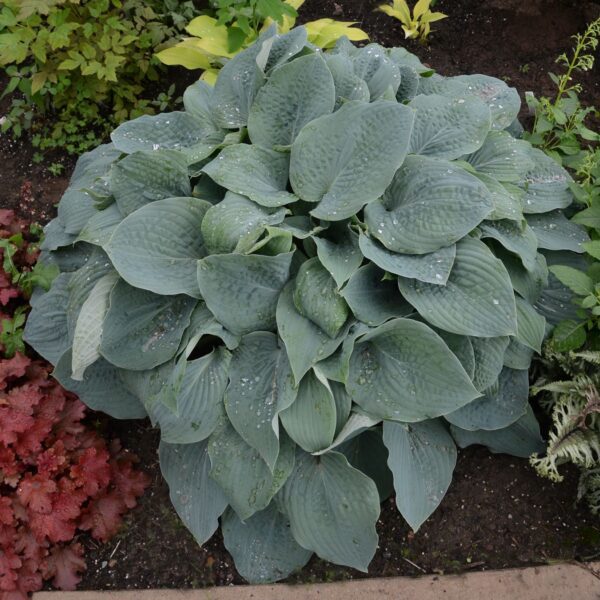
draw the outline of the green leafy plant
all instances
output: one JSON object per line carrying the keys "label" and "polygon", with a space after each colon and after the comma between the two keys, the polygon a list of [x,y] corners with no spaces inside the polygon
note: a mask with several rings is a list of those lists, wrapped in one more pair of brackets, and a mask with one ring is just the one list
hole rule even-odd
{"label": "green leafy plant", "polygon": [[439,12],[432,12],[431,8],[435,3],[430,0],[418,0],[414,6],[412,12],[406,0],[392,0],[392,4],[382,4],[376,10],[384,13],[400,21],[406,39],[418,39],[422,42],[425,42],[431,32],[431,23],[447,18],[446,14]]}
{"label": "green leafy plant", "polygon": [[519,94],[500,80],[483,75],[437,76],[403,48],[357,47],[342,38],[330,52],[315,51],[303,27],[279,36],[274,26],[223,66],[213,88],[200,80],[183,94],[185,111],[144,117],[122,124],[111,134],[112,142],[81,157],[54,220],[46,228],[42,262],[61,267],[49,292],[37,296],[24,339],[55,366],[54,377],[93,407],[119,418],[149,417],[161,429],[160,462],[175,508],[201,544],[220,526],[239,573],[252,582],[274,581],[305,565],[314,551],[325,560],[366,570],[376,548],[380,502],[395,491],[397,508],[415,531],[436,510],[451,482],[458,447],[474,444],[524,457],[545,448],[528,400],[528,367],[547,330],[570,313],[569,290],[557,282],[549,289],[547,264],[566,264],[575,253],[570,231],[545,235],[572,202],[567,172],[541,151],[516,137]]}
{"label": "green leafy plant", "polygon": [[178,33],[185,23],[197,13],[191,1],[161,0],[142,2],[134,0],[6,0],[0,12],[0,67],[4,67],[8,82],[3,95],[15,92],[15,97],[2,125],[2,131],[11,131],[17,138],[25,129],[33,132],[33,143],[41,149],[60,147],[77,154],[96,145],[114,126],[126,119],[156,111],[156,103],[146,90],[150,82],[157,81],[161,65],[153,56],[155,49]]}
{"label": "green leafy plant", "polygon": [[[581,473],[578,494],[580,500],[585,498],[594,514],[600,513],[600,391],[599,367],[600,363],[600,352],[577,352],[559,353],[552,345],[544,350],[544,364],[546,375],[537,381],[532,390],[533,395],[543,394],[541,404],[551,416],[553,425],[549,435],[548,446],[544,456],[533,455],[530,460],[540,475],[558,482],[563,480],[563,476],[559,471],[560,465],[571,462],[581,469]],[[566,379],[558,381],[552,379],[566,376]],[[548,373],[553,375],[550,381]]]}
{"label": "green leafy plant", "polygon": [[[217,4],[217,18],[207,15],[199,16],[187,25],[186,31],[194,37],[185,38],[174,46],[164,49],[157,54],[158,59],[168,65],[179,65],[189,69],[203,69],[202,78],[213,85],[220,68],[239,51],[255,42],[262,31],[275,24],[279,33],[287,33],[294,25],[298,8],[302,5],[304,0],[242,1],[224,0]],[[354,26],[355,22],[344,22],[324,18],[305,24],[309,41],[321,48],[331,48],[339,38],[345,36],[354,41],[367,40],[369,35]]]}

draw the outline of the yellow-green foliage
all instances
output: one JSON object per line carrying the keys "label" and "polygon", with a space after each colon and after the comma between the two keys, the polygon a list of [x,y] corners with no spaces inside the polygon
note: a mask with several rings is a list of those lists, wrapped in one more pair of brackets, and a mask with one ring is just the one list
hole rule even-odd
{"label": "yellow-green foliage", "polygon": [[447,17],[444,13],[431,11],[432,0],[418,0],[413,9],[412,12],[406,0],[392,0],[392,5],[386,4],[381,5],[376,9],[400,21],[403,30],[407,39],[418,39],[423,42],[427,39],[431,31],[431,23],[441,20]]}
{"label": "yellow-green foliage", "polygon": [[[120,121],[154,111],[152,101],[144,94],[147,83],[158,78],[160,63],[153,56],[155,49],[165,40],[177,33],[180,22],[196,14],[191,1],[157,0],[146,2],[137,0],[4,0],[0,14],[0,64],[9,76],[8,93],[17,90],[25,95],[26,103],[15,103],[3,126],[17,135],[33,121],[33,128],[42,134],[36,138],[39,146],[46,147],[66,145],[68,150],[79,151],[96,142],[92,128],[100,136]],[[57,121],[45,129],[36,124],[36,118],[51,112]],[[81,130],[88,130],[88,136],[82,137]]]}

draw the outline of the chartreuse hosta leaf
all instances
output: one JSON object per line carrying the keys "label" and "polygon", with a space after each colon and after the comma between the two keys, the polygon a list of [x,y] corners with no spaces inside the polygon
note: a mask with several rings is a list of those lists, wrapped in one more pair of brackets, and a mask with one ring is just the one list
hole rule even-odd
{"label": "chartreuse hosta leaf", "polygon": [[388,464],[393,473],[396,492],[396,504],[400,512],[415,532],[438,506],[447,491],[450,484],[457,457],[456,447],[452,438],[440,420],[435,419],[416,423],[397,423],[386,420],[383,425],[383,440],[389,452]]}
{"label": "chartreuse hosta leaf", "polygon": [[311,121],[321,116],[333,112],[335,101],[335,90],[333,77],[321,54],[311,54],[297,58],[275,70],[269,80],[260,90],[250,110],[248,121],[248,133],[253,144],[269,149],[275,146],[287,146],[292,144],[303,127]]}
{"label": "chartreuse hosta leaf", "polygon": [[186,294],[193,297],[199,297],[197,277],[197,261],[206,254],[203,238],[200,232],[202,220],[211,206],[207,201],[190,198],[170,198],[148,204],[128,216],[118,225],[106,247],[107,252],[116,270],[131,285],[163,295]]}
{"label": "chartreuse hosta leaf", "polygon": [[[201,544],[214,533],[220,517],[225,541],[243,577],[253,582],[277,581],[305,564],[313,551],[321,558],[365,570],[375,551],[379,503],[395,490],[398,507],[415,530],[429,516],[448,488],[456,454],[447,426],[460,446],[476,443],[521,456],[540,449],[539,429],[527,402],[529,366],[550,327],[570,319],[560,335],[567,335],[580,316],[572,291],[593,292],[587,252],[597,252],[581,228],[570,220],[571,176],[551,158],[518,137],[519,95],[501,80],[481,75],[440,77],[403,48],[355,47],[345,37],[331,50],[316,51],[303,27],[279,36],[274,22],[246,49],[226,61],[213,87],[198,81],[183,93],[183,111],[142,117],[121,125],[112,135],[114,141],[80,157],[56,218],[46,227],[40,262],[60,270],[49,291],[39,288],[33,292],[24,338],[56,367],[55,377],[90,407],[118,418],[149,418],[162,437],[160,458],[176,509]],[[206,28],[212,19],[200,16],[192,25],[222,56],[228,55],[225,27],[218,26],[218,41]]]}
{"label": "chartreuse hosta leaf", "polygon": [[451,98],[433,94],[428,96],[420,95],[414,98],[408,105],[416,111],[414,125],[410,145],[410,153],[432,156],[451,160],[478,150],[482,146],[491,126],[491,119],[489,109],[484,102],[476,98]]}
{"label": "chartreuse hosta leaf", "polygon": [[260,205],[268,207],[277,207],[296,201],[296,196],[286,191],[288,175],[289,154],[278,152],[255,145],[237,144],[225,147],[215,159],[203,167],[203,171],[211,177],[216,183],[229,190],[246,196]]}
{"label": "chartreuse hosta leaf", "polygon": [[342,454],[331,452],[318,457],[300,452],[296,456],[295,466],[283,489],[281,501],[285,513],[289,518],[292,535],[301,546],[316,553],[324,560],[366,571],[377,547],[377,537],[375,526],[380,512],[377,488],[371,479],[351,466]]}
{"label": "chartreuse hosta leaf", "polygon": [[268,332],[256,331],[243,337],[239,345],[234,351],[229,372],[229,384],[226,392],[225,405],[229,419],[240,436],[251,446],[257,450],[270,469],[274,469],[279,453],[279,428],[278,415],[293,403],[297,395],[288,359],[284,349],[280,347],[277,335]]}
{"label": "chartreuse hosta leaf", "polygon": [[357,341],[351,358],[347,389],[354,402],[370,414],[386,419],[411,422],[424,420],[452,412],[480,395],[473,385],[468,375],[457,358],[439,336],[425,324],[412,320],[399,318],[388,322],[372,330]]}
{"label": "chartreuse hosta leaf", "polygon": [[159,448],[159,457],[161,470],[169,486],[170,497],[179,517],[201,545],[211,537],[218,527],[218,520],[227,507],[227,498],[219,486],[210,476],[211,465],[208,453],[208,445],[206,441],[192,444],[169,444],[162,441]]}
{"label": "chartreuse hosta leaf", "polygon": [[408,254],[427,254],[454,243],[462,238],[482,221],[494,208],[486,187],[475,177],[451,162],[422,156],[409,156],[398,171],[382,199],[376,201],[365,208],[365,218],[370,234],[378,239],[388,250]]}
{"label": "chartreuse hosta leaf", "polygon": [[198,261],[198,281],[200,292],[208,307],[218,320],[231,332],[241,335],[259,330],[271,330],[275,324],[275,312],[280,292],[288,279],[293,252],[276,256],[227,254],[221,255],[212,255]]}
{"label": "chartreuse hosta leaf", "polygon": [[[304,127],[293,144],[291,151],[290,178],[293,191],[304,201],[318,203],[311,213],[317,218],[336,221],[353,216],[361,207],[378,198],[390,183],[395,172],[402,163],[406,155],[413,121],[413,113],[409,108],[393,102],[379,101],[374,103],[347,102],[333,114],[320,117]],[[369,148],[368,157],[364,149]]]}
{"label": "chartreuse hosta leaf", "polygon": [[516,309],[514,295],[508,273],[503,265],[482,242],[467,236],[457,244],[455,264],[445,286],[426,283],[413,279],[398,278],[401,294],[412,304],[425,320],[440,328],[453,333],[483,337],[492,337],[517,334]]}
{"label": "chartreuse hosta leaf", "polygon": [[304,566],[313,554],[312,550],[307,550],[298,544],[292,535],[288,518],[278,510],[274,500],[268,507],[242,522],[233,509],[228,509],[223,516],[222,524],[224,544],[234,559],[237,571],[250,583],[268,583],[282,579]]}

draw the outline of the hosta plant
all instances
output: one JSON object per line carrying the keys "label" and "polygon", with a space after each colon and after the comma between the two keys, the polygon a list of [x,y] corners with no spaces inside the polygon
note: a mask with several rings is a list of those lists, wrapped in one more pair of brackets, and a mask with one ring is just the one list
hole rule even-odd
{"label": "hosta plant", "polygon": [[56,366],[55,377],[92,407],[122,419],[149,416],[161,430],[160,461],[177,512],[201,544],[221,525],[225,543],[245,579],[256,582],[279,580],[306,563],[313,552],[330,561],[366,570],[377,546],[376,524],[381,502],[395,490],[398,508],[414,531],[436,510],[450,484],[458,447],[481,443],[496,451],[522,456],[543,450],[537,423],[528,403],[528,366],[549,328],[574,310],[569,293],[548,271],[547,264],[576,262],[585,233],[568,223],[562,211],[572,203],[568,174],[546,155],[518,138],[519,95],[502,81],[481,74],[448,78],[434,74],[403,48],[386,49],[373,43],[360,49],[343,39],[328,53],[309,45],[303,27],[278,36],[272,28],[223,67],[213,89],[200,81],[185,91],[185,111],[138,118],[114,130],[111,143],[81,157],[54,221],[47,226],[44,259],[62,270],[48,293],[35,295],[24,338]]}

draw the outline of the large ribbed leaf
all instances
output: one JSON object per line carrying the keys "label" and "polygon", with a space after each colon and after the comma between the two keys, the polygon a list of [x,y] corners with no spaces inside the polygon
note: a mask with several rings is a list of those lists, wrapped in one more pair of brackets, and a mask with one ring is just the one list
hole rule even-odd
{"label": "large ribbed leaf", "polygon": [[301,452],[297,455],[294,469],[283,489],[281,501],[286,514],[289,518],[292,535],[301,546],[317,553],[322,559],[352,567],[366,572],[377,546],[377,537],[375,525],[379,516],[379,496],[374,481],[349,465],[345,456],[333,451],[317,458]]}
{"label": "large ribbed leaf", "polygon": [[472,381],[475,373],[475,354],[471,338],[450,333],[438,329],[436,332],[443,340],[449,348],[456,356]]}
{"label": "large ribbed leaf", "polygon": [[377,44],[368,44],[367,46],[357,49],[351,56],[354,72],[359,78],[367,83],[369,91],[370,100],[373,101],[383,97],[395,97],[401,78],[399,70],[396,64],[388,58],[385,48]]}
{"label": "large ribbed leaf", "polygon": [[345,102],[353,100],[364,101],[368,101],[370,97],[369,89],[366,82],[355,74],[352,61],[349,57],[341,54],[326,54],[324,57],[328,67],[333,77],[335,88],[335,108],[337,109]]}
{"label": "large ribbed leaf", "polygon": [[148,204],[128,216],[118,225],[106,247],[107,252],[115,268],[126,281],[133,286],[164,295],[186,294],[193,297],[199,297],[197,278],[197,260],[205,255],[204,241],[200,232],[201,223],[207,211],[211,206],[207,201],[190,198],[170,198]]}
{"label": "large ribbed leaf", "polygon": [[527,406],[529,385],[527,370],[514,370],[504,366],[497,383],[486,390],[483,397],[474,400],[456,411],[444,416],[449,422],[461,428],[473,431],[477,429],[494,430],[506,427],[513,423],[524,414]]}
{"label": "large ribbed leaf", "polygon": [[135,370],[150,369],[169,360],[174,356],[184,331],[189,324],[191,313],[196,303],[194,299],[182,295],[173,297],[159,295],[132,287],[121,280],[114,287],[110,295],[110,305],[104,321],[100,354],[113,365],[126,369]]}
{"label": "large ribbed leaf", "polygon": [[246,443],[255,448],[270,468],[274,468],[279,452],[279,429],[278,414],[292,404],[298,392],[294,389],[291,369],[285,351],[279,345],[277,335],[268,332],[256,331],[243,337],[233,354],[229,374],[230,383],[227,388],[225,403],[228,416],[233,426]]}
{"label": "large ribbed leaf", "polygon": [[399,287],[402,294],[417,310],[424,319],[436,326],[449,332],[480,337],[492,337],[516,334],[517,329],[515,301],[510,278],[504,266],[481,241],[468,237],[457,243],[456,262],[445,286],[424,283],[417,280],[399,278]]}
{"label": "large ribbed leaf", "polygon": [[510,338],[510,341],[505,351],[503,360],[504,366],[519,370],[528,370],[531,364],[534,352],[534,350],[522,344],[515,338]]}
{"label": "large ribbed leaf", "polygon": [[404,300],[400,294],[395,280],[384,279],[385,273],[374,264],[370,263],[357,270],[342,291],[342,295],[357,319],[371,326],[379,325],[391,318],[407,316],[414,312],[413,307]]}
{"label": "large ribbed leaf", "polygon": [[223,422],[210,437],[208,450],[212,467],[210,474],[223,490],[231,506],[242,521],[265,508],[287,479],[294,466],[294,444],[286,437],[282,435],[279,456],[272,472],[262,459],[258,451],[247,444],[229,423]]}
{"label": "large ribbed leaf", "polygon": [[193,444],[168,444],[162,441],[159,447],[159,456],[161,471],[168,484],[171,500],[179,516],[185,525],[192,533],[199,544],[203,544],[211,537],[218,527],[218,519],[227,507],[227,499],[219,487],[209,475],[210,465],[207,442],[201,442]]}
{"label": "large ribbed leaf", "polygon": [[204,440],[212,434],[224,412],[222,403],[227,383],[228,370],[230,361],[230,353],[221,346],[207,355],[186,363],[184,374],[176,396],[176,413],[161,403],[157,403],[152,410],[153,416],[160,426],[162,440],[174,444],[190,444]]}
{"label": "large ribbed leaf", "polygon": [[387,249],[408,254],[426,254],[452,244],[462,238],[482,221],[494,209],[487,187],[478,179],[453,163],[422,156],[409,156],[398,171],[383,198],[365,207],[365,218],[370,234],[380,240]]}
{"label": "large ribbed leaf", "polygon": [[216,253],[243,252],[250,249],[262,233],[267,225],[276,225],[283,222],[285,215],[285,209],[273,210],[262,207],[242,196],[229,192],[223,200],[208,210],[202,222],[201,232],[208,251],[212,254]]}
{"label": "large ribbed leaf", "polygon": [[482,146],[491,126],[490,110],[487,105],[476,97],[458,99],[434,94],[416,96],[408,105],[416,110],[414,127],[412,132],[409,152],[413,154],[421,154],[451,160],[478,150]]}
{"label": "large ribbed leaf", "polygon": [[298,197],[286,191],[288,176],[289,155],[255,145],[241,144],[226,146],[213,161],[204,166],[202,170],[221,186],[231,191],[248,197],[255,202],[265,207],[278,207],[296,201]]}
{"label": "large ribbed leaf", "polygon": [[549,273],[544,255],[538,252],[536,255],[534,267],[532,271],[528,271],[523,265],[521,261],[511,254],[505,253],[501,254],[497,252],[497,256],[502,259],[505,266],[508,272],[514,289],[520,295],[531,303],[535,303],[538,299],[542,291],[548,284],[548,279]]}
{"label": "large ribbed leaf", "polygon": [[458,446],[462,448],[476,444],[487,446],[493,453],[503,453],[524,458],[528,458],[532,453],[545,451],[545,444],[540,434],[539,425],[531,408],[528,403],[526,413],[508,427],[492,431],[480,430],[470,431],[451,425],[451,432]]}
{"label": "large ribbed leaf", "polygon": [[413,530],[417,531],[422,524],[440,504],[450,484],[457,457],[456,447],[449,433],[440,420],[429,420],[418,423],[394,423],[386,420],[383,425],[383,440],[389,452],[388,464],[393,473],[396,492],[396,506]]}
{"label": "large ribbed leaf", "polygon": [[57,363],[53,375],[64,388],[76,394],[90,409],[104,412],[114,418],[121,419],[134,419],[147,417],[146,411],[140,401],[127,389],[122,380],[120,371],[101,357],[87,368],[82,381],[76,381],[71,378],[72,355],[71,350],[67,350]]}
{"label": "large ribbed leaf", "polygon": [[293,252],[275,256],[226,254],[222,255],[212,255],[198,261],[198,281],[201,294],[207,305],[218,321],[235,334],[243,334],[258,330],[269,330],[275,327],[275,314],[278,298],[288,278]]}
{"label": "large ribbed leaf", "polygon": [[[369,327],[362,323],[356,323],[350,327],[348,332],[342,344],[335,353],[317,363],[318,370],[322,373],[332,382],[337,382],[345,384],[348,376],[350,359],[356,339],[368,331]],[[337,406],[336,386],[332,385],[332,389],[336,398],[336,404]],[[338,428],[340,422],[338,409]]]}
{"label": "large ribbed leaf", "polygon": [[113,203],[105,209],[100,211],[96,211],[90,218],[78,235],[77,240],[104,247],[109,240],[117,225],[123,220],[123,216],[120,211],[117,205]]}
{"label": "large ribbed leaf", "polygon": [[393,102],[379,101],[371,104],[355,102],[347,102],[335,113],[318,118],[304,127],[292,145],[290,171],[290,179],[293,190],[302,200],[319,203],[312,213],[315,217],[336,221],[351,217],[363,206],[379,197],[390,183],[394,174],[405,158],[412,126],[413,116],[411,109]]}
{"label": "large ribbed leaf", "polygon": [[191,196],[191,190],[187,167],[187,161],[184,155],[176,151],[170,150],[160,150],[156,151],[139,151],[127,156],[113,166],[110,173],[109,183],[110,189],[122,214],[127,215],[148,203],[165,198]]}
{"label": "large ribbed leaf", "polygon": [[282,424],[291,438],[301,447],[308,452],[316,452],[328,447],[333,440],[336,430],[336,404],[332,390],[326,378],[317,371],[311,369],[302,379],[298,387],[298,393],[292,405],[280,414]]}
{"label": "large ribbed leaf", "polygon": [[109,304],[110,293],[119,279],[117,272],[111,272],[99,279],[94,286],[81,308],[74,331],[72,353],[72,378],[77,381],[81,381],[86,368],[95,362],[100,356],[99,350],[102,337],[103,323]]}
{"label": "large ribbed leaf", "polygon": [[348,417],[344,426],[340,429],[332,443],[327,448],[313,453],[316,456],[324,454],[350,441],[364,432],[381,422],[381,419],[370,416],[361,412],[352,412]]}
{"label": "large ribbed leaf", "polygon": [[502,370],[505,351],[509,343],[509,336],[501,336],[503,337],[483,338],[474,337],[470,339],[474,354],[475,366],[473,377],[473,385],[481,392],[491,387],[497,380]]}
{"label": "large ribbed leaf", "polygon": [[296,383],[298,383],[313,365],[333,354],[345,339],[350,325],[350,320],[336,338],[332,338],[311,321],[303,316],[297,311],[293,298],[293,293],[295,282],[289,282],[283,290],[278,300],[276,314],[278,333],[284,342]]}
{"label": "large ribbed leaf", "polygon": [[368,333],[357,341],[351,359],[347,388],[353,400],[370,414],[386,419],[411,422],[424,420],[451,412],[479,396],[468,375],[457,358],[439,336],[425,324],[412,320],[400,318],[387,322]]}
{"label": "large ribbed leaf", "polygon": [[519,342],[541,354],[541,347],[545,334],[546,321],[544,317],[536,311],[534,307],[528,302],[517,296],[515,297],[517,310],[517,333],[516,337]]}
{"label": "large ribbed leaf", "polygon": [[524,174],[533,167],[533,162],[529,156],[529,144],[515,138],[505,131],[491,131],[487,136],[482,147],[467,158],[468,162],[480,172],[489,175],[502,182],[518,182]]}
{"label": "large ribbed leaf", "polygon": [[298,271],[293,296],[296,308],[300,314],[309,319],[332,338],[337,336],[347,320],[349,313],[349,308],[337,289],[335,281],[316,257],[303,263]]}
{"label": "large ribbed leaf", "polygon": [[[488,220],[497,220],[506,219],[521,222],[523,218],[523,213],[521,199],[524,193],[521,189],[511,184],[502,184],[492,177],[475,171],[473,174],[484,183],[490,195],[494,208],[492,212],[487,217]],[[510,185],[510,190],[506,187]]]}
{"label": "large ribbed leaf", "polygon": [[358,235],[345,224],[340,224],[339,227],[330,227],[327,231],[328,237],[313,237],[316,244],[318,257],[323,266],[328,270],[335,281],[338,287],[341,287],[360,266],[362,262],[363,258],[358,245]]}
{"label": "large ribbed leaf", "polygon": [[248,133],[253,144],[271,149],[277,145],[283,146],[292,144],[300,131],[307,123],[321,116],[332,112],[335,104],[335,91],[333,78],[321,54],[312,54],[295,59],[275,70],[267,83],[260,90],[250,110],[248,121]]}
{"label": "large ribbed leaf", "polygon": [[497,220],[482,223],[480,227],[482,238],[491,238],[496,240],[511,252],[519,256],[525,268],[530,271],[535,270],[535,263],[537,252],[537,239],[535,234],[524,220],[521,224],[511,220]]}
{"label": "large ribbed leaf", "polygon": [[250,583],[267,583],[277,581],[286,577],[306,564],[312,555],[312,551],[302,548],[294,539],[290,530],[289,519],[278,510],[274,501],[269,506],[242,522],[235,512],[230,509],[225,512],[222,522],[224,544],[234,559],[236,570]]}
{"label": "large ribbed leaf", "polygon": [[419,254],[415,255],[393,252],[386,249],[378,243],[365,235],[361,234],[359,241],[361,253],[368,259],[387,272],[429,283],[440,285],[445,285],[455,260],[456,250],[456,245],[447,246],[429,254]]}
{"label": "large ribbed leaf", "polygon": [[562,211],[553,211],[547,213],[527,216],[527,221],[537,238],[539,247],[548,250],[566,250],[578,253],[583,253],[584,249],[582,245],[590,239],[584,228],[574,223],[566,218]]}

